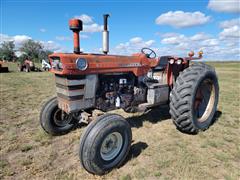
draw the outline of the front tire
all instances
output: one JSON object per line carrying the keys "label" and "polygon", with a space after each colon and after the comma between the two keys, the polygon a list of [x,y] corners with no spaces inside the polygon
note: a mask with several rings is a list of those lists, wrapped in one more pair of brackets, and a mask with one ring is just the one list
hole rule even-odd
{"label": "front tire", "polygon": [[102,175],[108,172],[114,168],[119,167],[126,157],[129,151],[131,144],[132,137],[131,128],[127,121],[123,117],[119,115],[113,114],[107,114],[100,116],[94,121],[90,123],[83,133],[80,140],[79,156],[82,167],[92,174]]}
{"label": "front tire", "polygon": [[57,97],[54,97],[50,99],[43,105],[40,115],[40,122],[41,126],[44,130],[46,132],[52,135],[60,135],[68,133],[71,130],[77,125],[77,121],[75,120],[71,114],[67,114],[60,109],[58,108],[58,104]]}
{"label": "front tire", "polygon": [[172,90],[170,96],[170,113],[172,117],[173,121],[179,131],[189,134],[197,134],[199,131],[208,129],[213,122],[215,113],[217,109],[218,100],[219,94],[219,89],[217,75],[212,67],[203,63],[195,63],[180,73]]}

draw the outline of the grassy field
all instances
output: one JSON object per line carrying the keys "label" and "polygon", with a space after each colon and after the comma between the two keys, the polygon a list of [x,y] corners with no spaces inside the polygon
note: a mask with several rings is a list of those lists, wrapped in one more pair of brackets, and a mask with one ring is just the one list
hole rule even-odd
{"label": "grassy field", "polygon": [[[130,153],[123,166],[102,177],[95,176],[88,174],[85,170],[80,167],[78,156],[79,139],[83,129],[81,128],[76,129],[66,135],[56,137],[52,137],[43,132],[39,124],[39,112],[43,102],[55,94],[55,89],[53,75],[47,72],[37,73],[20,73],[15,71],[10,73],[1,74],[0,89],[1,93],[0,116],[0,179],[118,179],[122,180],[139,179],[220,179],[234,180],[240,179],[240,131],[239,127],[240,115],[240,63],[213,63],[219,76],[220,92],[220,98],[218,108],[220,116],[217,122],[206,131],[194,136],[183,134],[176,129],[169,116],[167,108],[156,109],[142,116],[127,114],[121,111],[118,112],[127,117],[132,126],[133,136],[133,141]],[[16,64],[9,64],[10,70],[16,70]]]}

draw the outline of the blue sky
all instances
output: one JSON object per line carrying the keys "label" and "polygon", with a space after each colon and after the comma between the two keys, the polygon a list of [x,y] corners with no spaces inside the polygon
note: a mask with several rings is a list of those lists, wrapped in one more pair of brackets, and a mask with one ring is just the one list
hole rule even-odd
{"label": "blue sky", "polygon": [[74,17],[83,19],[84,25],[84,30],[81,34],[81,48],[87,52],[100,52],[102,43],[102,26],[104,13],[110,13],[109,23],[110,37],[110,53],[117,54],[130,54],[138,51],[143,47],[149,47],[154,49],[158,55],[186,55],[188,51],[193,50],[197,51],[202,49],[205,53],[205,58],[209,60],[240,60],[239,42],[240,34],[240,22],[239,17],[240,7],[239,0],[191,0],[142,1],[54,1],[56,0],[48,1],[33,1],[27,0],[21,1],[1,0],[1,41],[11,40],[15,41],[16,47],[28,39],[39,41],[48,49],[58,52],[72,52],[72,33],[68,27],[68,20]]}

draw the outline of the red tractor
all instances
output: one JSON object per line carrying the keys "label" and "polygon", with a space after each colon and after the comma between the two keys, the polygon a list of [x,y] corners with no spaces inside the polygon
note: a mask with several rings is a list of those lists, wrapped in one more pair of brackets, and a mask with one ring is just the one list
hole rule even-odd
{"label": "red tractor", "polygon": [[74,53],[69,54],[59,53],[55,53],[49,56],[49,60],[51,64],[51,72],[55,74],[56,90],[57,97],[55,97],[46,102],[41,111],[40,116],[41,127],[48,133],[54,135],[60,135],[68,132],[80,123],[84,122],[89,124],[81,135],[79,152],[79,156],[82,167],[92,174],[102,175],[108,172],[112,169],[121,165],[128,153],[131,145],[132,137],[131,128],[128,122],[120,115],[106,113],[97,117],[91,112],[95,109],[105,112],[120,108],[127,112],[143,112],[154,107],[169,104],[171,117],[177,129],[184,133],[193,134],[206,130],[213,122],[218,103],[219,91],[218,80],[214,68],[203,63],[190,63],[191,60],[202,58],[202,52],[199,53],[199,57],[194,58],[194,52],[189,53],[189,57],[161,56],[156,58],[156,54],[152,49],[146,48],[142,48],[141,52],[128,56],[112,55],[108,55],[109,32],[107,28],[107,21],[108,15],[104,15],[103,48],[103,54],[93,54],[80,52],[79,41],[79,33],[82,29],[82,21],[77,19],[71,19],[68,23],[74,35]]}
{"label": "red tractor", "polygon": [[30,71],[37,72],[41,72],[41,70],[37,67],[35,66],[34,62],[30,60],[27,58],[23,63],[19,64],[18,63],[18,68],[19,72],[32,72]]}
{"label": "red tractor", "polygon": [[4,61],[1,61],[0,59],[0,73],[6,72],[10,72],[9,71],[8,67],[5,67],[4,65]]}

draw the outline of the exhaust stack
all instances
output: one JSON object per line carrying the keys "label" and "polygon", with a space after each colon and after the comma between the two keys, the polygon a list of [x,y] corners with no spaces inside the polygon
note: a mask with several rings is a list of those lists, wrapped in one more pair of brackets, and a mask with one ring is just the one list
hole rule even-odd
{"label": "exhaust stack", "polygon": [[82,31],[82,21],[78,19],[71,19],[69,22],[69,26],[70,30],[74,31],[73,32],[74,48],[74,53],[78,54],[82,53],[80,51],[80,39],[79,32]]}
{"label": "exhaust stack", "polygon": [[109,36],[108,25],[108,21],[107,23],[108,17],[111,15],[107,14],[104,14],[103,16],[104,20],[104,24],[103,37],[103,53],[106,54],[109,52]]}

